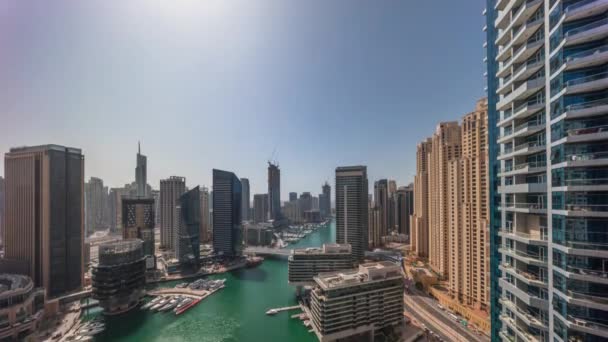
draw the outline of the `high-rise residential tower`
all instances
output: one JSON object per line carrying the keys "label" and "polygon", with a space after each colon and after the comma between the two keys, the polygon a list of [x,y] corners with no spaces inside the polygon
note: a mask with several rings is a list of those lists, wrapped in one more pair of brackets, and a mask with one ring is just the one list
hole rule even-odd
{"label": "high-rise residential tower", "polygon": [[84,281],[84,157],[80,149],[54,145],[13,148],[5,156],[5,225],[4,235],[5,257],[3,263],[12,264],[11,269],[19,269],[21,273],[29,275],[34,281],[35,285],[44,287],[49,297],[57,297],[69,292],[81,289]]}
{"label": "high-rise residential tower", "polygon": [[418,257],[428,257],[429,253],[429,197],[429,172],[428,170],[430,153],[432,149],[432,139],[428,137],[425,141],[421,142],[417,145],[416,160],[416,174],[414,178],[414,214],[412,215],[411,224],[412,228],[410,240],[411,249]]}
{"label": "high-rise residential tower", "polygon": [[496,177],[500,202],[491,202],[499,213],[493,228],[492,258],[493,294],[496,304],[493,314],[493,336],[507,340],[523,334],[542,341],[598,341],[607,339],[608,293],[608,248],[606,242],[608,219],[608,184],[605,176],[608,171],[608,136],[605,128],[608,121],[607,93],[608,89],[606,39],[608,35],[607,1],[598,0],[566,1],[541,0],[526,1],[489,1],[485,13],[487,21],[487,66],[490,127],[498,127],[499,133],[489,137],[493,149],[499,151]]}
{"label": "high-rise residential tower", "polygon": [[160,181],[160,207],[161,223],[160,227],[161,237],[161,247],[167,249],[173,249],[175,243],[174,238],[175,224],[177,221],[175,218],[175,207],[177,206],[179,197],[186,191],[185,181],[185,177],[170,176],[172,177]]}
{"label": "high-rise residential tower", "polygon": [[268,164],[268,189],[269,205],[268,203],[269,211],[269,219],[277,220],[282,218],[281,211],[281,189],[280,170],[278,164],[274,164],[270,162]]}
{"label": "high-rise residential tower", "polygon": [[254,223],[260,223],[268,221],[268,210],[269,212],[268,203],[269,203],[268,198],[268,194],[254,194]]}
{"label": "high-rise residential tower", "polygon": [[297,201],[298,197],[297,192],[290,192],[289,195],[289,200],[290,202],[294,202]]}
{"label": "high-rise residential tower", "polygon": [[4,236],[3,231],[4,211],[4,199],[5,187],[4,178],[0,176],[0,245],[2,245],[3,237]]}
{"label": "high-rise residential tower", "polygon": [[226,171],[214,169],[213,172],[213,248],[215,253],[219,255],[232,256],[237,256],[241,254],[243,241],[242,235],[241,209],[242,197],[242,189],[241,182],[234,173]]}
{"label": "high-rise residential tower", "polygon": [[319,197],[319,201],[320,211],[322,218],[325,219],[331,216],[331,187],[326,181],[325,183],[322,187],[322,193]]}
{"label": "high-rise residential tower", "polygon": [[151,270],[156,269],[155,244],[155,237],[154,233],[155,221],[155,211],[153,198],[135,198],[123,197],[121,201],[122,209],[122,235],[124,240],[131,239],[139,239],[143,241],[143,250],[146,261],[146,269]]}
{"label": "high-rise residential tower", "polygon": [[397,232],[400,234],[404,234],[411,238],[410,218],[413,214],[414,206],[414,194],[413,183],[405,187],[398,187],[396,194],[396,222]]}
{"label": "high-rise residential tower", "polygon": [[136,177],[136,181],[137,197],[144,197],[149,195],[147,189],[147,157],[141,154],[140,144],[138,141],[138,145],[137,162],[135,171]]}
{"label": "high-rise residential tower", "polygon": [[376,181],[374,185],[374,207],[379,213],[379,224],[374,226],[372,233],[373,240],[372,241],[372,245],[376,247],[380,246],[382,237],[387,236],[389,233],[392,220],[391,217],[392,210],[390,209],[391,205],[391,197],[389,193],[389,181],[383,178],[382,180]]}
{"label": "high-rise residential tower", "polygon": [[428,169],[429,177],[429,264],[434,271],[438,273],[440,277],[447,278],[449,274],[449,212],[451,201],[448,195],[449,181],[449,163],[459,158],[461,149],[460,128],[457,122],[445,122],[438,125],[432,139],[432,147],[430,155]]}
{"label": "high-rise residential tower", "polygon": [[240,181],[241,181],[242,189],[242,200],[241,211],[242,209],[241,217],[243,221],[249,221],[250,219],[249,215],[250,207],[250,189],[249,180],[246,178],[241,178]]}
{"label": "high-rise residential tower", "polygon": [[360,261],[364,260],[364,252],[369,248],[368,239],[368,187],[367,170],[366,166],[348,166],[336,168],[336,187],[335,191],[336,197],[336,242],[340,244],[351,244],[353,256],[355,260]]}

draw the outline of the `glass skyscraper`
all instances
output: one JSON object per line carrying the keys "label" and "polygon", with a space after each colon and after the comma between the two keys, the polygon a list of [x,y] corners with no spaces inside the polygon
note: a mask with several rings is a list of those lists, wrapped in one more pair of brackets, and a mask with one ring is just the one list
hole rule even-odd
{"label": "glass skyscraper", "polygon": [[491,156],[494,149],[497,164],[490,176],[499,183],[492,205],[494,212],[492,227],[493,322],[493,340],[552,341],[604,341],[608,339],[608,179],[608,0],[489,0],[485,11],[487,36],[486,49],[490,126],[498,129],[494,137],[490,134]]}
{"label": "glass skyscraper", "polygon": [[242,205],[242,188],[240,180],[235,174],[231,172],[214,169],[213,172],[213,248],[215,253],[219,255],[232,256],[240,255],[242,248],[241,203]]}

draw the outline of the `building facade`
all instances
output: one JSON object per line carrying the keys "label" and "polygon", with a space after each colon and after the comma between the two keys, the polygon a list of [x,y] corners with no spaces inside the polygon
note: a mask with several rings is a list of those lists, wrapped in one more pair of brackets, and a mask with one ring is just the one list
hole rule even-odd
{"label": "building facade", "polygon": [[268,221],[268,214],[269,208],[268,206],[269,202],[267,194],[254,194],[254,223],[262,223]]}
{"label": "building facade", "polygon": [[278,164],[274,164],[270,162],[268,164],[268,201],[269,219],[274,220],[278,220],[282,218],[281,211],[281,189],[280,170]]}
{"label": "building facade", "polygon": [[331,244],[323,244],[322,248],[315,248],[293,249],[288,259],[288,280],[290,284],[299,286],[308,285],[315,285],[314,277],[322,273],[353,269],[352,253],[350,245]]}
{"label": "building facade", "polygon": [[44,289],[35,287],[32,279],[27,276],[16,274],[2,273],[0,276],[0,301],[0,341],[34,341],[38,340],[38,330],[44,320],[44,312],[45,298]]}
{"label": "building facade", "polygon": [[175,224],[178,221],[175,217],[175,207],[177,206],[179,197],[186,191],[185,178],[183,177],[171,176],[172,177],[160,181],[160,218],[161,248],[168,249],[173,249],[175,244],[174,237],[174,233],[176,229]]}
{"label": "building facade", "polygon": [[183,265],[192,265],[196,266],[199,264],[200,252],[200,240],[201,216],[200,191],[198,186],[181,195],[179,199],[179,203],[176,207],[176,220],[177,218],[176,229],[174,238],[175,244],[174,249],[176,259]]}
{"label": "building facade", "polygon": [[99,262],[92,269],[92,297],[98,300],[100,307],[104,310],[104,314],[113,315],[124,313],[136,307],[144,297],[146,280],[145,275],[145,257],[143,249],[143,242],[138,239],[129,239],[125,240],[106,243],[99,245]]}
{"label": "building facade", "polygon": [[289,195],[289,200],[290,202],[294,202],[297,201],[298,197],[297,192],[290,192]]}
{"label": "building facade", "polygon": [[349,166],[336,168],[336,188],[335,192],[336,196],[336,242],[340,244],[350,244],[352,249],[353,256],[355,260],[360,261],[364,260],[364,252],[369,248],[368,237],[368,187],[367,170],[366,166]]}
{"label": "building facade", "polygon": [[4,216],[4,197],[5,189],[4,178],[0,176],[0,245],[3,245],[3,239],[4,235],[3,230]]}
{"label": "building facade", "polygon": [[341,340],[347,338],[357,337],[372,340],[377,330],[403,324],[404,296],[404,281],[400,266],[387,261],[375,263],[361,264],[358,269],[318,274],[314,279],[316,285],[311,292],[310,316],[313,329],[320,342]]}
{"label": "building facade", "polygon": [[242,189],[242,194],[241,217],[243,221],[248,221],[252,218],[249,217],[250,205],[250,189],[249,180],[246,178],[241,178],[240,181],[241,181]]}
{"label": "building facade", "polygon": [[21,273],[31,277],[35,285],[45,287],[47,296],[53,298],[82,288],[84,280],[84,157],[80,149],[54,145],[13,148],[5,156],[5,227],[4,234],[5,258],[2,262],[12,264],[11,269],[19,269]]}
{"label": "building facade", "polygon": [[207,242],[211,241],[212,232],[211,228],[210,211],[210,205],[209,192],[208,188],[204,187],[200,190],[201,220],[200,230],[199,234],[201,242],[207,243]]}
{"label": "building facade", "polygon": [[[493,295],[498,304],[492,320],[500,330],[493,329],[493,335],[505,340],[526,335],[542,341],[596,341],[608,339],[608,331],[604,317],[608,315],[606,279],[608,259],[606,241],[608,194],[605,181],[607,138],[605,131],[606,119],[606,42],[608,2],[602,1],[558,1],[540,0],[524,2],[503,0],[488,4],[486,12],[488,88],[489,104],[492,120],[488,124],[498,126],[499,134],[491,143],[499,150],[497,179],[500,183],[497,225],[492,225],[498,236],[492,246],[492,275],[498,275],[498,283],[493,285]],[[522,317],[520,312],[528,313],[529,317]]]}
{"label": "building facade", "polygon": [[107,194],[107,189],[104,185],[103,180],[95,177],[91,177],[89,182],[85,183],[85,215],[86,219],[85,224],[85,232],[87,236],[98,230],[105,229],[107,225],[105,212],[107,211],[106,205],[108,193]]}
{"label": "building facade", "polygon": [[242,190],[240,181],[234,173],[226,171],[214,169],[213,172],[213,247],[214,251],[217,255],[230,256],[232,257],[241,255],[242,250],[243,240],[241,216]]}
{"label": "building facade", "polygon": [[122,206],[122,233],[123,239],[141,239],[143,243],[143,251],[146,261],[146,270],[156,270],[155,242],[154,230],[155,224],[154,198],[133,198],[123,197],[121,202]]}

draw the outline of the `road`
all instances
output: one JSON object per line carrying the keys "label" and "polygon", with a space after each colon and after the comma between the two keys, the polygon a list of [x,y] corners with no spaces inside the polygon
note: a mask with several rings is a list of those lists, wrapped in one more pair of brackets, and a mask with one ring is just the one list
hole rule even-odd
{"label": "road", "polygon": [[447,313],[437,307],[437,302],[425,294],[419,291],[414,288],[405,294],[405,305],[410,314],[440,336],[447,341],[463,341],[490,342],[488,337],[475,335],[467,329],[449,317]]}

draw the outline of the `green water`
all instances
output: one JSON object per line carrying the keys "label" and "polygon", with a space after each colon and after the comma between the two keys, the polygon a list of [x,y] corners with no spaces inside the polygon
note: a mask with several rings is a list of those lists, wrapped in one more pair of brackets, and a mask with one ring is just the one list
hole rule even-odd
{"label": "green water", "polygon": [[[94,341],[173,341],[178,342],[193,341],[216,342],[248,341],[255,342],[294,341],[292,342],[316,341],[314,334],[308,332],[299,320],[289,317],[296,312],[283,312],[273,316],[268,316],[264,313],[271,308],[296,305],[295,289],[287,284],[287,259],[274,259],[268,258],[256,268],[238,270],[225,274],[211,276],[210,278],[227,278],[226,287],[203,301],[198,305],[178,317],[171,313],[153,313],[137,309],[127,314],[116,317],[105,317],[106,331],[96,337]],[[295,248],[319,246],[325,242],[335,242],[335,223],[331,224],[314,232],[290,248]],[[176,282],[164,284],[172,287]],[[99,313],[93,312],[87,317],[91,317]]]}

